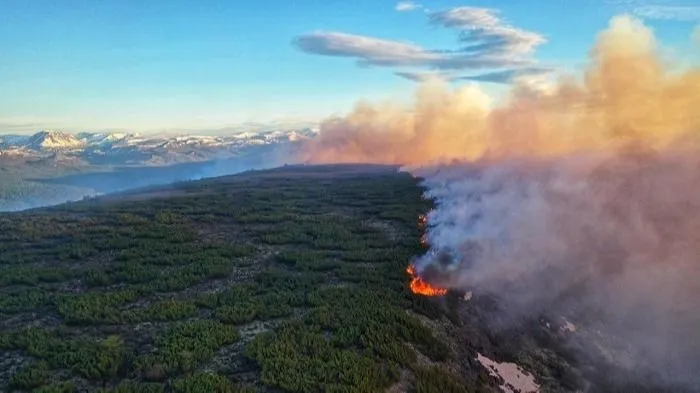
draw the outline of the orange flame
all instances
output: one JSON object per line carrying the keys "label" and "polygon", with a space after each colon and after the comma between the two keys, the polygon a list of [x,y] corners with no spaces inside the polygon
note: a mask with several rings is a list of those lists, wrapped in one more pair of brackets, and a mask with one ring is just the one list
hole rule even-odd
{"label": "orange flame", "polygon": [[414,265],[409,265],[406,270],[406,271],[412,278],[410,285],[410,288],[413,293],[426,296],[443,296],[447,293],[447,289],[435,287],[425,281],[418,276],[415,269]]}
{"label": "orange flame", "polygon": [[418,222],[419,228],[425,228],[425,227],[427,224],[427,215],[423,214],[422,214],[418,216],[420,217],[419,218]]}

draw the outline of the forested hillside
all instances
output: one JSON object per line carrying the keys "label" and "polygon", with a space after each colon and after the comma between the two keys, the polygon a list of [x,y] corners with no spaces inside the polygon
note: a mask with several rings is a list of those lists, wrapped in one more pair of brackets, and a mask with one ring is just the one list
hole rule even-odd
{"label": "forested hillside", "polygon": [[429,299],[413,295],[407,290],[405,268],[412,256],[422,252],[417,217],[429,207],[412,177],[383,169],[370,175],[327,168],[290,168],[190,183],[165,191],[106,198],[43,210],[0,216],[1,289],[0,382],[5,390],[52,392],[94,391],[117,392],[291,391],[296,392],[373,392],[409,388],[421,392],[467,392],[489,383],[489,377],[468,381],[442,366],[454,353],[422,320],[441,317],[440,306]]}
{"label": "forested hillside", "polygon": [[[393,168],[370,166],[299,166],[260,171],[102,197],[49,208],[0,215],[0,391],[71,392],[407,392],[430,393],[517,391],[511,384],[534,376],[541,392],[659,392],[642,376],[625,374],[586,346],[590,335],[580,326],[577,331],[565,321],[535,318],[514,323],[493,325],[497,299],[453,290],[440,297],[421,297],[410,292],[406,268],[412,258],[425,252],[417,217],[431,208],[431,202],[422,198],[418,180]],[[497,374],[488,359],[518,364],[526,374],[511,374],[511,383]]]}
{"label": "forested hillside", "polygon": [[57,183],[53,184],[48,183],[42,180],[71,174],[76,175],[86,172],[94,171],[94,168],[62,162],[55,163],[39,160],[29,160],[0,156],[0,212],[19,210],[35,207],[61,203],[70,200],[79,200],[84,196],[94,194],[94,190],[79,185],[61,184]]}

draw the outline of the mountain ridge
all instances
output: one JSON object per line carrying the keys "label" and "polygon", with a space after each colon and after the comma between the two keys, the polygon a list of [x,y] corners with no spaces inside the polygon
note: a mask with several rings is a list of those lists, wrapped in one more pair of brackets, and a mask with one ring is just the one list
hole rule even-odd
{"label": "mountain ridge", "polygon": [[236,156],[239,152],[251,147],[294,142],[314,137],[318,132],[314,127],[279,129],[275,128],[258,131],[236,131],[221,135],[193,135],[189,134],[155,135],[126,132],[88,132],[72,133],[63,131],[43,130],[31,135],[0,134],[0,158],[5,157],[35,159],[50,159],[54,157],[77,159],[93,165],[166,165],[184,162],[205,161],[217,158]]}

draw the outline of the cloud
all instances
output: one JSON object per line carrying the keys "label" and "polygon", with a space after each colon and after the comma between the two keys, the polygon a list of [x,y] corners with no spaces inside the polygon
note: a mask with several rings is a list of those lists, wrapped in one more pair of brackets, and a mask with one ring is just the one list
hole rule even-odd
{"label": "cloud", "polygon": [[491,27],[498,27],[501,23],[501,18],[497,15],[498,11],[493,9],[473,7],[458,7],[445,11],[435,12],[429,15],[430,22],[450,28],[467,29],[477,26],[482,28]]}
{"label": "cloud", "polygon": [[436,60],[441,56],[429,52],[419,46],[409,43],[381,39],[372,37],[336,32],[327,32],[322,31],[298,36],[294,42],[297,47],[307,53],[330,56],[348,57],[355,58],[362,63],[374,65],[395,66],[424,65]]}
{"label": "cloud", "polygon": [[[293,44],[302,51],[310,54],[354,58],[360,66],[406,67],[421,68],[437,72],[512,68],[532,66],[535,62],[532,56],[537,46],[545,43],[546,39],[540,34],[511,26],[500,17],[497,10],[473,7],[458,7],[444,11],[428,13],[428,19],[431,24],[458,31],[457,44],[455,48],[447,49],[426,48],[416,44],[405,42],[339,32],[321,31],[300,35],[294,39]],[[423,80],[426,72],[402,71],[394,74],[411,80],[418,81]],[[397,9],[407,10],[409,3],[403,2],[397,4]]]}
{"label": "cloud", "polygon": [[517,56],[530,54],[540,45],[546,43],[546,38],[540,34],[514,27],[504,22],[498,15],[498,11],[493,9],[472,7],[459,7],[447,11],[435,12],[429,16],[431,23],[445,27],[461,30],[460,42],[468,45],[460,50],[466,53],[478,54],[483,53],[511,56]]}
{"label": "cloud", "polygon": [[442,70],[481,69],[523,65],[529,64],[530,60],[519,58],[514,58],[501,53],[489,53],[485,51],[478,53],[471,53],[455,51],[428,50],[415,44],[337,32],[326,32],[322,31],[298,36],[293,43],[301,50],[307,53],[320,55],[355,58],[360,65],[387,66],[416,66]]}
{"label": "cloud", "polygon": [[498,71],[476,75],[459,77],[460,80],[466,80],[484,82],[508,84],[516,80],[535,79],[545,78],[551,75],[554,71],[552,68],[527,67],[529,68],[511,69]]}
{"label": "cloud", "polygon": [[633,13],[641,18],[661,20],[688,21],[696,21],[700,20],[700,6],[688,6],[666,5],[644,5],[633,8]]}
{"label": "cloud", "polygon": [[656,0],[652,1],[642,0],[606,0],[605,3],[617,8],[618,11],[630,13],[639,18],[648,20],[687,21],[696,21],[700,20],[700,6],[698,6],[696,1],[686,0]]}
{"label": "cloud", "polygon": [[414,10],[422,8],[422,5],[419,4],[412,1],[401,1],[396,4],[395,9],[396,11],[403,12],[414,11]]}
{"label": "cloud", "polygon": [[556,72],[553,68],[541,67],[526,67],[524,68],[515,68],[496,71],[473,75],[461,76],[456,76],[449,72],[433,72],[411,71],[398,71],[393,74],[415,82],[425,82],[434,79],[438,79],[446,81],[457,81],[462,80],[466,81],[483,82],[503,84],[511,84],[515,83],[522,84],[532,84],[546,80]]}
{"label": "cloud", "polygon": [[502,54],[512,56],[528,54],[533,53],[537,46],[543,44],[547,41],[543,36],[539,34],[508,26],[497,26],[497,27],[482,29],[481,28],[463,32],[461,37],[461,41],[470,45],[463,49],[468,52],[486,52]]}
{"label": "cloud", "polygon": [[426,82],[435,79],[449,80],[453,78],[446,73],[434,72],[427,72],[405,71],[401,71],[399,72],[395,72],[394,74],[403,78],[416,82]]}

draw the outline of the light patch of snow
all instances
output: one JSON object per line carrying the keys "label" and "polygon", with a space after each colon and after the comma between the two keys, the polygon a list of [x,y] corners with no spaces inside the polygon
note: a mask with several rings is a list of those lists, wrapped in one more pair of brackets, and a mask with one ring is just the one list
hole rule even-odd
{"label": "light patch of snow", "polygon": [[257,134],[249,132],[241,132],[231,136],[232,138],[237,139],[248,139],[252,137],[257,135]]}
{"label": "light patch of snow", "polygon": [[31,155],[31,153],[26,150],[22,148],[10,148],[8,149],[0,150],[0,156],[17,157],[21,157],[29,155]]}
{"label": "light patch of snow", "polygon": [[503,384],[499,386],[504,393],[535,393],[539,392],[539,385],[536,383],[533,375],[521,369],[517,364],[511,363],[499,363],[488,358],[477,352],[477,360],[488,370],[489,374],[497,378],[499,377],[503,379]]}
{"label": "light patch of snow", "polygon": [[50,150],[67,149],[73,149],[83,147],[85,146],[85,142],[71,134],[55,131],[43,131],[38,133],[37,133],[30,137],[27,143],[29,148],[38,149],[46,149]]}
{"label": "light patch of snow", "polygon": [[103,147],[107,145],[114,145],[119,144],[128,143],[130,139],[134,138],[135,134],[128,133],[124,132],[116,132],[112,133],[82,133],[77,136],[89,146],[98,146]]}

